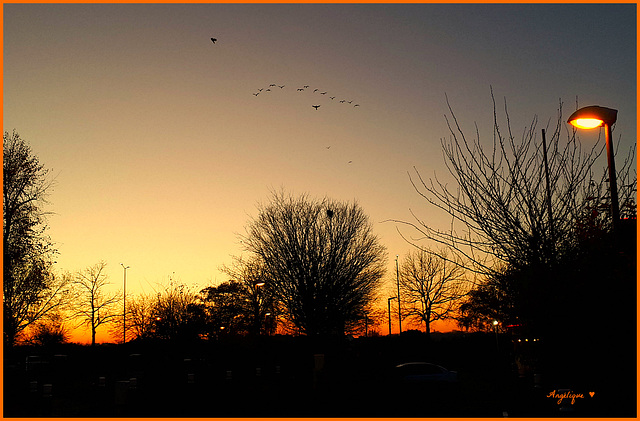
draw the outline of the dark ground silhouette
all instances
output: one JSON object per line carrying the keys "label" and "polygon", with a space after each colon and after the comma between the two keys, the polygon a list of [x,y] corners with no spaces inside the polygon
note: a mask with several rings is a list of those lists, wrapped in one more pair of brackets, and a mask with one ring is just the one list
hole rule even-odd
{"label": "dark ground silhouette", "polygon": [[[444,417],[481,417],[636,416],[635,366],[624,367],[623,362],[579,360],[559,350],[545,354],[544,348],[515,351],[511,336],[488,334],[433,334],[431,339],[416,332],[407,332],[402,336],[349,339],[341,338],[314,340],[307,337],[283,337],[238,338],[206,343],[174,344],[155,342],[95,346],[64,345],[52,348],[19,347],[5,351],[4,374],[4,417]],[[458,372],[458,383],[444,386],[406,386],[394,375],[393,366],[408,361],[428,361]],[[539,359],[538,368],[527,370],[515,364],[516,356],[524,352]],[[565,399],[558,405],[558,396],[567,391],[583,398]],[[545,363],[544,355],[556,355],[557,359]],[[545,342],[536,342],[536,346],[543,347]]]}

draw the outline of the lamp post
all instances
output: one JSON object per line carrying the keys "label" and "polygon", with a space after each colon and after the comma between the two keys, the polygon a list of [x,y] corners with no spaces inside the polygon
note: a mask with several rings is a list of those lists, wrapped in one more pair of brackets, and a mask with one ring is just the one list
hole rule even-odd
{"label": "lamp post", "polygon": [[391,297],[389,298],[388,299],[388,308],[389,322],[388,320],[389,335],[391,335],[391,304],[390,306],[391,300],[398,298],[396,297]]}
{"label": "lamp post", "polygon": [[617,116],[617,110],[598,106],[588,106],[575,111],[569,118],[567,122],[578,128],[585,129],[591,129],[600,127],[604,127],[607,152],[609,177],[609,181],[611,200],[612,224],[614,233],[618,231],[620,217],[619,211],[614,153],[611,135],[611,126],[616,122]]}
{"label": "lamp post", "polygon": [[123,337],[123,344],[126,343],[126,271],[129,267],[130,266],[125,266],[122,262],[121,265],[122,266],[124,270],[123,287]]}
{"label": "lamp post", "polygon": [[400,292],[399,276],[398,255],[396,255],[396,263],[397,283],[397,290],[398,308],[399,316],[398,314],[399,320],[399,333],[400,335],[402,331],[401,320],[402,320],[401,313]]}
{"label": "lamp post", "polygon": [[[262,302],[259,290],[265,286],[265,281],[258,280],[255,284],[254,292],[255,290],[254,316],[255,320],[254,319],[256,334],[260,335],[262,330],[263,322],[261,315],[262,307]],[[265,316],[265,323],[266,321],[266,314]]]}

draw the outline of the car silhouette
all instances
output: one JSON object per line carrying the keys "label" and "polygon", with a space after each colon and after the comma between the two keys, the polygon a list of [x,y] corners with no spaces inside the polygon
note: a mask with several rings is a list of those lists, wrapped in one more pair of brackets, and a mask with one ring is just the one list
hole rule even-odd
{"label": "car silhouette", "polygon": [[409,363],[400,364],[396,366],[394,371],[396,376],[402,383],[409,384],[424,384],[428,385],[432,384],[455,383],[458,381],[457,372],[453,371],[450,371],[443,367],[435,364],[424,362],[407,362]]}

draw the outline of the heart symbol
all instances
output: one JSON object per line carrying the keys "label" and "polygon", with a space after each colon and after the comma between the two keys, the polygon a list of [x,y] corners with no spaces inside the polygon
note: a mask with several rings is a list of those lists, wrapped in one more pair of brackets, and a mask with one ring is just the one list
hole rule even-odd
{"label": "heart symbol", "polygon": [[593,399],[593,397],[595,394],[595,392],[589,392],[589,394]]}

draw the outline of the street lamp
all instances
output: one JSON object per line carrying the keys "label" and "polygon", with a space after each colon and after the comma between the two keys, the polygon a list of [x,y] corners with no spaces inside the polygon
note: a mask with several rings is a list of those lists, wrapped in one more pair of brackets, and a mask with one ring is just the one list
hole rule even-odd
{"label": "street lamp", "polygon": [[391,297],[389,298],[388,299],[388,308],[389,320],[388,324],[389,330],[389,335],[391,335],[391,304],[390,306],[391,300],[398,298],[396,297]]}
{"label": "street lamp", "polygon": [[[263,317],[261,316],[261,312],[263,309],[262,305],[263,301],[261,298],[260,289],[266,285],[265,281],[260,280],[256,280],[254,284],[254,301],[252,305],[254,313],[254,327],[256,334],[260,335],[263,325]],[[264,318],[266,324],[266,314]]]}
{"label": "street lamp", "polygon": [[398,302],[399,322],[399,334],[403,333],[402,332],[401,319],[402,321],[401,313],[400,294],[399,273],[398,259],[399,257],[400,256],[396,255],[396,262],[397,282],[397,290],[398,290],[397,294]]}
{"label": "street lamp", "polygon": [[122,266],[124,270],[123,289],[124,290],[123,295],[123,344],[126,343],[126,271],[129,267],[130,266],[125,266],[122,262],[121,265]]}
{"label": "street lamp", "polygon": [[618,231],[619,221],[620,218],[619,211],[616,176],[613,146],[611,136],[611,126],[616,122],[617,116],[617,110],[598,106],[588,106],[575,111],[569,118],[567,122],[580,129],[591,129],[600,127],[604,127],[607,152],[611,201],[611,208],[614,232]]}

